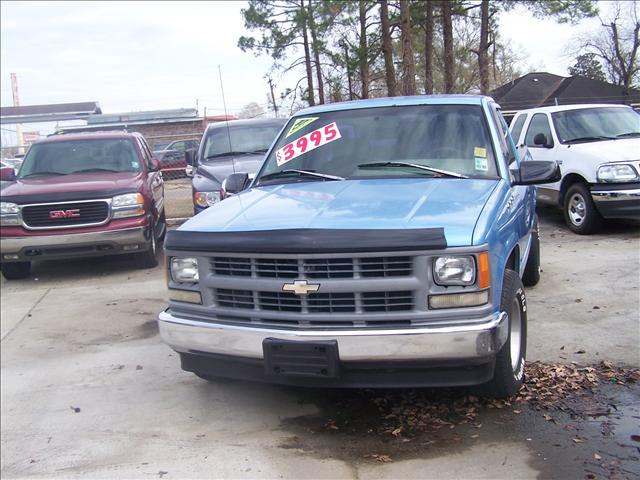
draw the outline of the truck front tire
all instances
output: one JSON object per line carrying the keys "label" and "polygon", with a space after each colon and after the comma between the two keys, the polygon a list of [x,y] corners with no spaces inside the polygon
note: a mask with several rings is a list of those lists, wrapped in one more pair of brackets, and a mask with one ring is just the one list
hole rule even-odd
{"label": "truck front tire", "polygon": [[598,230],[601,226],[602,222],[602,218],[595,206],[587,185],[583,183],[575,183],[569,187],[564,197],[563,214],[567,225],[571,231],[578,234],[585,235],[590,234]]}
{"label": "truck front tire", "polygon": [[158,244],[160,240],[157,237],[156,228],[152,226],[150,233],[150,244],[148,250],[145,251],[136,255],[136,263],[139,268],[155,268],[158,264]]}
{"label": "truck front tire", "polygon": [[522,279],[522,282],[525,287],[531,287],[538,284],[540,277],[540,245],[538,223],[537,225],[537,219],[535,226],[532,232],[532,242]]}
{"label": "truck front tire", "polygon": [[31,262],[11,262],[9,263],[2,263],[0,266],[3,276],[8,280],[16,280],[26,278],[30,276]]}
{"label": "truck front tire", "polygon": [[526,299],[523,286],[519,276],[515,271],[507,269],[504,274],[500,310],[508,314],[508,336],[505,343],[497,354],[493,379],[484,386],[484,390],[487,395],[494,398],[507,398],[516,394],[521,388],[524,378],[524,372],[526,353],[527,327],[527,312]]}

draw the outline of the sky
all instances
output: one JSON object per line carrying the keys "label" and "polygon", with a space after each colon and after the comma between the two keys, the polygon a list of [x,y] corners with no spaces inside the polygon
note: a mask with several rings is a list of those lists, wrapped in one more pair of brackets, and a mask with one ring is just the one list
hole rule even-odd
{"label": "sky", "polygon": [[[86,101],[98,101],[104,113],[194,107],[198,104],[201,115],[206,106],[208,114],[223,114],[218,66],[221,66],[228,113],[237,113],[246,103],[255,102],[266,107],[268,89],[265,77],[271,66],[271,58],[243,52],[237,47],[238,37],[246,33],[240,10],[247,4],[240,2],[25,2],[1,1],[0,6],[0,101],[3,106],[12,104],[10,73],[17,73],[21,105]],[[568,75],[567,70],[573,59],[563,55],[571,37],[599,26],[597,19],[583,21],[576,26],[558,24],[551,20],[537,20],[525,11],[517,9],[500,17],[500,30],[503,40],[509,42],[521,55],[527,66],[561,75]],[[294,85],[298,75],[278,76],[278,92]]]}

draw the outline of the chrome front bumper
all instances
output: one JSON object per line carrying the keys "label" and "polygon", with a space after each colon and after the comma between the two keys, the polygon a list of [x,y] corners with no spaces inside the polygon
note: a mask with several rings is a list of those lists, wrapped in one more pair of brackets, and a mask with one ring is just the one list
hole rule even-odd
{"label": "chrome front bumper", "polygon": [[[87,254],[102,254],[131,253],[144,250],[143,246],[148,243],[148,238],[145,234],[146,227],[135,227],[126,229],[59,235],[46,235],[15,237],[0,237],[0,250],[3,261],[20,260],[33,260],[39,257],[65,257],[84,256],[88,252],[81,247],[96,247],[96,252]],[[140,245],[139,249],[123,251],[123,247],[129,245]],[[18,255],[20,259],[7,259],[4,255]],[[99,246],[111,247],[100,251]],[[32,255],[27,254],[34,251]]]}
{"label": "chrome front bumper", "polygon": [[600,214],[605,218],[640,218],[640,188],[603,188],[601,184],[591,188],[591,196]]}
{"label": "chrome front bumper", "polygon": [[508,321],[506,313],[494,314],[471,325],[453,326],[436,325],[428,327],[401,329],[374,329],[321,331],[313,330],[285,330],[252,328],[187,320],[175,317],[168,310],[159,314],[159,330],[164,341],[178,353],[200,352],[254,359],[263,359],[263,341],[267,338],[298,341],[316,341],[337,340],[340,361],[355,362],[420,360],[435,361],[480,359],[494,356],[505,342],[508,334]]}

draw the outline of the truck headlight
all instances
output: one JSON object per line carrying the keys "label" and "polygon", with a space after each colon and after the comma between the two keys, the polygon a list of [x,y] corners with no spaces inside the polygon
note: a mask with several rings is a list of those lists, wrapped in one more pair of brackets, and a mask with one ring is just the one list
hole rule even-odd
{"label": "truck headlight", "polygon": [[123,218],[144,215],[144,198],[142,194],[138,193],[129,193],[131,194],[126,194],[114,196],[112,200],[113,218]]}
{"label": "truck headlight", "polygon": [[626,164],[607,164],[599,166],[597,173],[597,178],[599,182],[605,182],[609,183],[616,182],[629,182],[638,180],[638,175],[633,166]]}
{"label": "truck headlight", "polygon": [[194,192],[194,202],[197,206],[205,208],[211,206],[220,201],[220,194],[217,190],[216,192]]}
{"label": "truck headlight", "polygon": [[18,205],[14,203],[8,202],[0,202],[0,225],[5,226],[19,225],[20,223],[19,214],[20,210]]}
{"label": "truck headlight", "polygon": [[465,286],[474,284],[476,277],[476,268],[475,261],[473,256],[442,256],[434,259],[433,268],[434,280],[438,285],[449,286]]}
{"label": "truck headlight", "polygon": [[173,257],[171,260],[170,269],[171,277],[174,282],[183,283],[197,283],[199,280],[198,263],[197,258],[191,257]]}

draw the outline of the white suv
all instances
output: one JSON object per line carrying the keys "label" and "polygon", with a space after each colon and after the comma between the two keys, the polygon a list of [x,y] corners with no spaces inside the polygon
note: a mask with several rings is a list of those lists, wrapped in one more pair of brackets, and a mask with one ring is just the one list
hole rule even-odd
{"label": "white suv", "polygon": [[588,234],[597,230],[603,218],[640,218],[640,115],[630,107],[619,105],[592,104],[580,105],[543,107],[520,111],[512,120],[510,128],[514,141],[522,154],[527,149],[533,160],[556,160],[561,165],[562,177],[560,182],[538,186],[537,198],[540,203],[556,205],[562,208],[567,225],[575,233]]}

